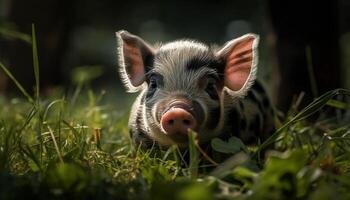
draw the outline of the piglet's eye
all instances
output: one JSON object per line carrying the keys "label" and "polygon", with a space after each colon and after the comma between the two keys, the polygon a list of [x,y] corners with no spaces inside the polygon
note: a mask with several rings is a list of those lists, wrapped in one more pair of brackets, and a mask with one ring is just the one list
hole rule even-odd
{"label": "piglet's eye", "polygon": [[149,78],[148,90],[147,93],[146,97],[150,97],[153,96],[162,83],[162,80],[160,76],[155,75],[151,75]]}
{"label": "piglet's eye", "polygon": [[216,80],[212,78],[208,78],[207,83],[205,90],[209,96],[213,99],[217,99],[218,97],[217,89],[216,84]]}
{"label": "piglet's eye", "polygon": [[157,82],[156,78],[151,77],[149,85],[150,90],[151,89],[156,89],[157,87]]}

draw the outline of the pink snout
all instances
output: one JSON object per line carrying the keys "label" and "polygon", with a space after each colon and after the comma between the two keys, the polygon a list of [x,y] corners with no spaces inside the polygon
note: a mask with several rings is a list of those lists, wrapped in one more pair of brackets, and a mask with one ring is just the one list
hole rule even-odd
{"label": "pink snout", "polygon": [[176,134],[180,134],[184,135],[188,133],[188,129],[190,129],[194,130],[197,128],[197,124],[196,120],[191,113],[182,108],[178,108],[174,107],[176,108],[172,108],[162,115],[161,120],[161,125],[167,134],[172,135]]}

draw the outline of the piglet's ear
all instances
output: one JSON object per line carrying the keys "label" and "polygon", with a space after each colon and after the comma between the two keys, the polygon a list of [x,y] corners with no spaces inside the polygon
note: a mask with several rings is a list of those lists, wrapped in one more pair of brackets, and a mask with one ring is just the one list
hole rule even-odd
{"label": "piglet's ear", "polygon": [[230,94],[238,96],[244,96],[247,92],[254,82],[256,78],[258,57],[257,53],[257,48],[259,40],[259,36],[254,34],[247,34],[240,37],[232,40],[227,43],[222,49],[217,52],[217,56],[224,60],[225,64],[224,75],[225,85],[226,89]]}
{"label": "piglet's ear", "polygon": [[128,92],[135,92],[141,89],[143,84],[145,80],[145,74],[147,70],[146,68],[151,66],[153,61],[154,55],[154,49],[139,37],[128,32],[123,30],[116,33],[117,41],[117,51],[119,63],[119,70],[121,78],[123,82],[126,87]]}

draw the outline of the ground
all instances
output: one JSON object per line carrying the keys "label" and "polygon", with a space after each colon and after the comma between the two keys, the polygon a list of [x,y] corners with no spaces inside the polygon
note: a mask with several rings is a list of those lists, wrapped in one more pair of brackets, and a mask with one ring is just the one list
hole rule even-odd
{"label": "ground", "polygon": [[[347,93],[347,90],[335,90],[318,99],[305,110],[299,110],[294,106],[283,122],[276,122],[280,128],[271,139],[274,147],[263,156],[259,152],[267,143],[247,148],[236,137],[226,142],[215,139],[212,143],[213,148],[221,153],[233,155],[228,161],[221,163],[211,163],[197,148],[195,138],[190,145],[190,162],[185,162],[182,155],[176,147],[161,151],[155,150],[143,151],[132,146],[128,134],[127,126],[128,110],[121,110],[103,100],[105,93],[95,93],[91,90],[82,90],[74,102],[71,96],[64,97],[57,95],[50,98],[40,98],[32,101],[24,98],[9,98],[1,97],[0,126],[0,199],[10,199],[28,197],[43,199],[51,198],[140,199],[286,199],[348,199],[350,186],[349,136],[350,130],[345,110],[350,106],[337,100],[328,101],[324,100],[340,93]],[[318,120],[305,118],[312,112],[319,110],[317,115],[335,107],[341,108],[333,117],[321,116]],[[320,106],[329,102],[325,107]]]}

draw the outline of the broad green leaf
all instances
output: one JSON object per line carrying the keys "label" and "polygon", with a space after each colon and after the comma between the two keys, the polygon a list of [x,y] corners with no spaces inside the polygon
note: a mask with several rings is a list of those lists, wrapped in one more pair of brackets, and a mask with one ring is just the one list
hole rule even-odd
{"label": "broad green leaf", "polygon": [[234,154],[238,153],[239,151],[244,150],[246,149],[244,145],[240,139],[236,137],[232,137],[226,142],[224,141],[219,138],[215,138],[211,140],[211,145],[214,150],[221,153]]}
{"label": "broad green leaf", "polygon": [[298,192],[298,184],[297,175],[303,168],[307,162],[307,155],[305,151],[299,149],[299,150],[285,152],[285,153],[273,155],[268,158],[265,168],[261,173],[253,187],[253,194],[252,199],[284,199],[287,197],[293,199],[295,199]]}

